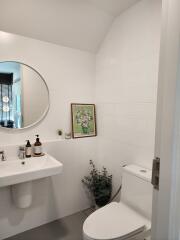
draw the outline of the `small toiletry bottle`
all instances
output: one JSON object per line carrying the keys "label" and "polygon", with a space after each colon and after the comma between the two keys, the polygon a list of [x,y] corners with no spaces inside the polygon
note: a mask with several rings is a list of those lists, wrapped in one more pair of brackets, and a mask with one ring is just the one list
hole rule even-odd
{"label": "small toiletry bottle", "polygon": [[32,153],[32,150],[31,145],[29,140],[27,140],[27,143],[25,147],[25,152],[26,158],[30,158]]}
{"label": "small toiletry bottle", "polygon": [[39,135],[36,135],[37,139],[36,137],[36,142],[34,144],[34,155],[38,155],[37,156],[42,154],[42,145],[39,138]]}

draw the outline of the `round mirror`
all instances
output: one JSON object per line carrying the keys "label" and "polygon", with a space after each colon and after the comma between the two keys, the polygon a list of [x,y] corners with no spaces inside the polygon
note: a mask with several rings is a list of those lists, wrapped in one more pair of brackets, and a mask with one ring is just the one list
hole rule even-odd
{"label": "round mirror", "polygon": [[49,93],[47,85],[42,77],[36,70],[29,66],[25,64],[17,62],[9,61],[4,62],[0,62],[0,127],[11,129],[21,129],[33,126],[43,119],[47,113],[49,108]]}

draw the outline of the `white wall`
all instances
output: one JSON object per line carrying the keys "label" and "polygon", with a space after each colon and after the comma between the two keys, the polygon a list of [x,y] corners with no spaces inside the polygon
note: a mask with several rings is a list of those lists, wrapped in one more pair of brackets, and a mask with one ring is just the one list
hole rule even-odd
{"label": "white wall", "polygon": [[120,166],[129,163],[136,163],[145,167],[151,168],[154,151],[155,117],[156,109],[156,99],[158,75],[158,67],[160,36],[161,6],[161,0],[142,0],[119,16],[114,22],[98,53],[96,63],[97,81],[96,90],[97,100],[98,132],[98,158],[101,164],[105,165],[112,171],[116,189],[120,182]]}
{"label": "white wall", "polygon": [[31,129],[25,131],[12,133],[0,131],[0,146],[9,156],[17,154],[17,146],[23,143],[28,138],[34,142],[36,133],[40,134],[41,139],[45,146],[46,150],[64,164],[63,174],[55,177],[51,179],[41,180],[34,183],[34,199],[33,204],[28,210],[20,210],[14,207],[11,201],[10,188],[4,188],[0,189],[0,239],[7,237],[58,218],[74,213],[88,207],[89,203],[81,183],[82,177],[86,174],[89,159],[95,159],[96,138],[91,138],[76,140],[63,140],[59,141],[56,132],[58,128],[68,131],[70,130],[70,102],[94,102],[95,62],[95,56],[90,53],[51,44],[6,33],[0,32],[0,61],[11,60],[16,60],[28,64],[37,70],[44,78],[50,90],[50,109],[48,114],[42,123]]}

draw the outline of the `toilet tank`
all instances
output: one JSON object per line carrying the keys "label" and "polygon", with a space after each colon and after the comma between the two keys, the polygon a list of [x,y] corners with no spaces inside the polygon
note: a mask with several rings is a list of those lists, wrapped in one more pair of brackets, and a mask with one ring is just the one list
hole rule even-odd
{"label": "toilet tank", "polygon": [[152,171],[149,169],[144,168],[136,165],[128,165],[123,167],[122,181],[121,200],[121,201],[140,213],[144,216],[149,219],[151,219],[152,205],[152,192],[153,188],[151,184],[151,177]]}

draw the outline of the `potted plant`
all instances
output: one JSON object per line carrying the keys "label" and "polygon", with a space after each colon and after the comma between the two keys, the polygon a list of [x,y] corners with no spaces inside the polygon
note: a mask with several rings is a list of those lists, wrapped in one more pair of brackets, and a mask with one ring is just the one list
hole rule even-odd
{"label": "potted plant", "polygon": [[91,170],[89,176],[85,176],[82,180],[82,183],[87,187],[91,194],[95,203],[98,207],[100,207],[104,206],[110,201],[112,192],[112,175],[109,175],[106,168],[104,166],[101,172],[97,170],[95,165],[91,159],[90,161]]}

